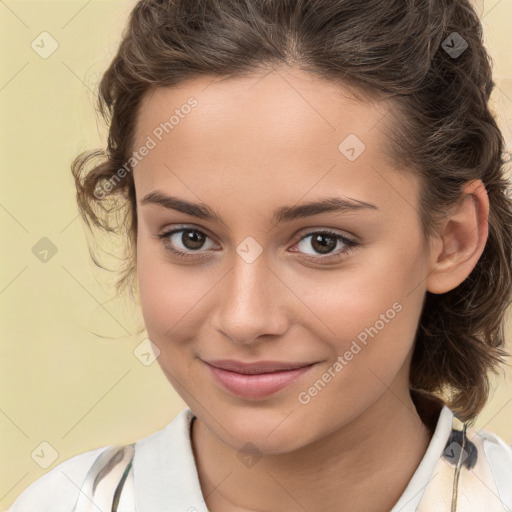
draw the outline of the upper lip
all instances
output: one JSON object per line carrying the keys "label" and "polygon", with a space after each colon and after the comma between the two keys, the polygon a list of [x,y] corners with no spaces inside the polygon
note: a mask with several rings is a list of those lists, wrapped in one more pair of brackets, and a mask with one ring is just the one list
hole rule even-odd
{"label": "upper lip", "polygon": [[312,362],[293,362],[271,361],[244,362],[233,360],[213,360],[204,362],[212,366],[222,369],[242,374],[258,374],[275,372],[279,371],[292,370],[312,365]]}

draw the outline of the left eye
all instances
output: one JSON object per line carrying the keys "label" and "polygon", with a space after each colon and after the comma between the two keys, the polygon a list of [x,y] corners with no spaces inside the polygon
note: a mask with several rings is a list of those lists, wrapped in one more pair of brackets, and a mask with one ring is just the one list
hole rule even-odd
{"label": "left eye", "polygon": [[[319,260],[324,259],[328,256],[344,254],[349,252],[359,245],[356,241],[340,234],[329,230],[318,230],[307,234],[300,239],[295,245],[308,245],[323,256],[316,256],[305,251],[306,259],[312,259]],[[167,250],[181,258],[194,258],[201,257],[201,254],[193,254],[203,248],[205,241],[210,238],[201,230],[194,228],[179,228],[157,235]],[[341,241],[342,248],[332,252]],[[181,247],[175,248],[179,241]],[[312,238],[310,242],[305,242],[308,238]],[[181,236],[176,237],[180,232]]]}
{"label": "left eye", "polygon": [[[315,251],[319,252],[321,254],[327,254],[328,256],[345,254],[355,248],[359,244],[354,240],[335,232],[327,230],[323,230],[310,233],[306,235],[298,242],[298,246],[310,237],[311,241],[307,242],[306,245],[313,247]],[[332,249],[336,247],[341,242],[342,244],[342,248],[332,253]],[[309,254],[314,258],[321,259],[323,257],[318,258],[317,256]]]}

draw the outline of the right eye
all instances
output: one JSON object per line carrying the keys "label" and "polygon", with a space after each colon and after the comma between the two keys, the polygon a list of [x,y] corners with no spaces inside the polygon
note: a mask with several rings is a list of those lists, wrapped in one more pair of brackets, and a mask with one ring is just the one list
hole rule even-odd
{"label": "right eye", "polygon": [[[174,229],[158,235],[158,238],[162,240],[163,245],[165,249],[174,254],[180,258],[188,258],[195,259],[202,256],[202,254],[198,252],[204,244],[205,240],[210,238],[204,232],[196,228],[190,227],[183,227],[178,229]],[[178,247],[180,243],[182,248]],[[182,236],[175,236],[179,234]]]}

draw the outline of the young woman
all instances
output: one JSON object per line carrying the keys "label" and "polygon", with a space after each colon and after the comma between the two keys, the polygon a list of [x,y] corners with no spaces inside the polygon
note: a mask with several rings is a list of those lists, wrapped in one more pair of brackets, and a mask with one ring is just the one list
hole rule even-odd
{"label": "young woman", "polygon": [[503,169],[504,141],[487,103],[494,85],[489,57],[483,45],[481,23],[468,1],[372,0],[145,0],[135,5],[118,52],[100,83],[99,106],[110,127],[107,150],[82,153],[73,164],[79,208],[89,225],[114,231],[117,207],[124,207],[128,262],[120,277],[119,290],[130,288],[139,297],[146,329],[161,369],[188,406],[166,428],[128,446],[105,446],[70,458],[31,485],[16,501],[11,512],[109,510],[151,512],[334,511],[339,512],[510,511],[512,507],[512,449],[495,434],[471,427],[489,397],[489,375],[505,362],[504,321],[512,290],[512,206]]}

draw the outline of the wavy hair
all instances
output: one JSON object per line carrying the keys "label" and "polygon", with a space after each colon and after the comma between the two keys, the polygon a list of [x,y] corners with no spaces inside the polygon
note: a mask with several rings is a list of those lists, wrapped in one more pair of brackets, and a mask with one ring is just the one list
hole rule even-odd
{"label": "wavy hair", "polygon": [[137,218],[133,172],[125,172],[119,180],[119,171],[131,158],[138,110],[143,96],[151,87],[172,87],[185,80],[202,76],[237,77],[282,65],[292,66],[371,95],[386,95],[392,98],[395,126],[387,134],[397,166],[415,172],[421,183],[419,214],[425,238],[434,234],[439,221],[461,200],[462,186],[473,179],[483,180],[490,202],[488,239],[484,251],[470,275],[456,288],[440,295],[427,292],[416,336],[410,375],[410,387],[442,399],[462,421],[473,421],[486,403],[490,389],[489,373],[497,373],[506,357],[504,334],[505,318],[512,294],[512,202],[505,173],[504,140],[488,105],[494,86],[491,59],[484,46],[481,22],[468,0],[369,0],[364,3],[346,0],[142,0],[132,9],[118,49],[98,86],[97,109],[109,126],[107,148],[82,152],[72,163],[79,210],[88,227],[121,234],[126,241],[123,264],[116,287],[118,293],[126,289],[135,290]]}

